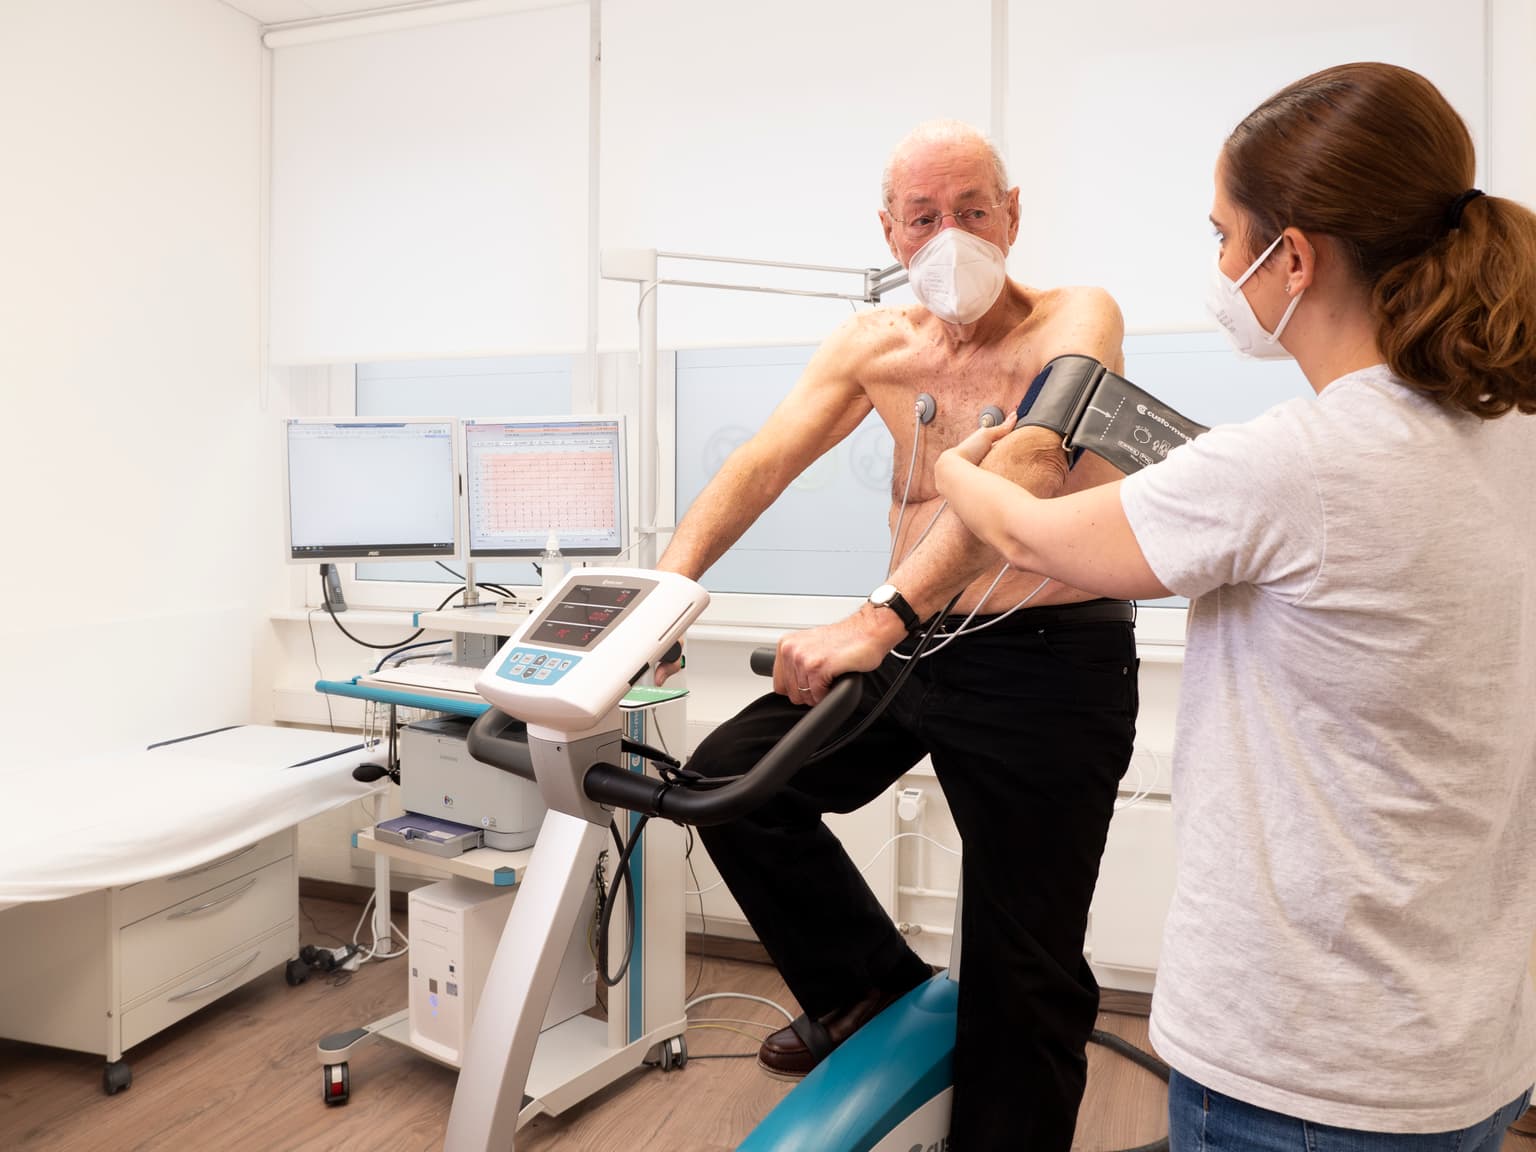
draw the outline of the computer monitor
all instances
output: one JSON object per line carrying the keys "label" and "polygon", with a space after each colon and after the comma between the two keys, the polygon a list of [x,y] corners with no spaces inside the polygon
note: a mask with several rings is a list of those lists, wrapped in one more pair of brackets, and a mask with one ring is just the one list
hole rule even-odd
{"label": "computer monitor", "polygon": [[468,556],[472,559],[539,556],[552,532],[557,536],[561,553],[567,556],[617,556],[625,550],[625,437],[622,416],[573,416],[501,421],[467,420],[463,423]]}
{"label": "computer monitor", "polygon": [[387,559],[451,560],[459,555],[457,422],[450,418],[358,419],[291,419],[286,422],[287,493],[289,559],[294,562]]}

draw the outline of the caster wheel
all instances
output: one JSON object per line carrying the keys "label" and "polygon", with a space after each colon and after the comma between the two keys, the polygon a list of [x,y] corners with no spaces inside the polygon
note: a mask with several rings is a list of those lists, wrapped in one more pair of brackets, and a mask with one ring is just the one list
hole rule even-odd
{"label": "caster wheel", "polygon": [[105,1094],[112,1095],[123,1089],[128,1088],[132,1082],[132,1075],[130,1066],[125,1061],[119,1060],[105,1064],[103,1075],[103,1090]]}
{"label": "caster wheel", "polygon": [[325,1103],[329,1106],[336,1106],[344,1104],[348,1101],[350,1092],[349,1085],[348,1066],[346,1062],[337,1064],[325,1065],[323,1069],[323,1094]]}
{"label": "caster wheel", "polygon": [[687,1064],[687,1055],[686,1040],[682,1037],[674,1037],[664,1042],[660,1055],[660,1065],[663,1071],[679,1070]]}
{"label": "caster wheel", "polygon": [[297,986],[305,982],[309,974],[309,966],[299,959],[289,959],[286,964],[285,971],[285,978],[288,985]]}

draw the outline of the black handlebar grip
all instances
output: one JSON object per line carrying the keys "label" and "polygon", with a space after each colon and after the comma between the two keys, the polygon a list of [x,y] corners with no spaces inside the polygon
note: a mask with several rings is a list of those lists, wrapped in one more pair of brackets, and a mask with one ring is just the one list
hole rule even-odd
{"label": "black handlebar grip", "polygon": [[861,698],[864,677],[850,674],[835,681],[827,694],[741,778],[715,789],[670,788],[660,795],[658,815],[681,823],[703,826],[726,823],[754,810],[778,794],[805,763],[850,716]]}
{"label": "black handlebar grip", "polygon": [[467,734],[467,750],[474,759],[531,781],[536,779],[527,742],[526,724],[492,707],[477,718]]}
{"label": "black handlebar grip", "polygon": [[769,677],[773,675],[776,656],[776,647],[759,647],[752,651],[749,658],[749,664],[752,671],[756,674]]}
{"label": "black handlebar grip", "polygon": [[653,816],[658,815],[661,805],[661,798],[668,786],[654,777],[631,771],[627,771],[606,763],[598,763],[591,766],[583,778],[582,787],[586,796],[600,804]]}
{"label": "black handlebar grip", "polygon": [[[745,815],[775,796],[851,715],[862,696],[863,676],[849,675],[834,681],[825,697],[811,709],[744,776],[715,789],[672,787],[655,778],[602,763],[591,766],[582,780],[584,793],[599,803],[697,826],[723,824]],[[478,718],[468,732],[467,747],[473,758],[527,779],[535,779],[527,743],[526,725],[492,707]],[[754,650],[750,661],[760,675],[772,671],[774,648]]]}

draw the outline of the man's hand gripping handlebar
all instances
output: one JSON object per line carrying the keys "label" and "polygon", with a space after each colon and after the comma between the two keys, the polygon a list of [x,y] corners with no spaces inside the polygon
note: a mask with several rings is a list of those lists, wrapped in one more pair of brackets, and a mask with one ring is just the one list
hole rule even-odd
{"label": "man's hand gripping handlebar", "polygon": [[[583,792],[600,804],[697,826],[727,823],[759,807],[783,789],[794,774],[837,732],[856,708],[862,692],[861,676],[845,676],[835,681],[824,698],[806,713],[758,762],[738,778],[718,787],[693,788],[672,784],[610,764],[594,763],[583,776]],[[476,720],[468,735],[468,751],[478,760],[531,780],[536,779],[527,749],[525,724],[492,707]],[[758,675],[772,675],[775,650],[761,647],[751,654],[750,665]]]}

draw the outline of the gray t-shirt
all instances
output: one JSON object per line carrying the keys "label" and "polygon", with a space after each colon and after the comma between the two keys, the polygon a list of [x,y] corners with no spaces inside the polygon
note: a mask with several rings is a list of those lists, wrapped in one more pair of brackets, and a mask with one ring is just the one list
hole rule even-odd
{"label": "gray t-shirt", "polygon": [[1284,404],[1248,424],[1219,427],[1122,483],[1122,507],[1151,568],[1168,588],[1192,598],[1172,781],[1177,875],[1154,996],[1151,1029],[1154,1046],[1179,1071],[1230,1097],[1321,1123],[1388,1132],[1443,1131],[1479,1121],[1536,1082],[1536,994],[1526,968],[1536,924],[1536,418],[1515,413],[1490,422],[1443,410],[1377,366],[1337,379],[1318,395]]}

